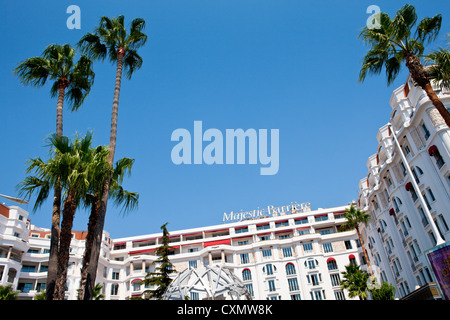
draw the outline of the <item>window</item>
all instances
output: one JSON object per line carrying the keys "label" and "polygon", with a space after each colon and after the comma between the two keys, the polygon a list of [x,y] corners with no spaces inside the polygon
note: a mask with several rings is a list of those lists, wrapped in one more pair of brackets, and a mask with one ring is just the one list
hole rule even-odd
{"label": "window", "polygon": [[296,225],[303,224],[309,223],[308,222],[308,221],[307,217],[303,217],[305,218],[296,219],[295,222]]}
{"label": "window", "polygon": [[21,272],[35,272],[36,268],[35,266],[30,266],[24,265],[23,267],[22,265]]}
{"label": "window", "polygon": [[293,300],[301,300],[301,298],[300,294],[293,294],[295,295],[290,295],[292,301]]}
{"label": "window", "polygon": [[329,258],[327,262],[327,266],[328,270],[336,270],[338,269],[336,261],[332,258]]}
{"label": "window", "polygon": [[289,222],[287,220],[285,221],[276,222],[275,227],[276,225],[276,229],[277,228],[285,226],[289,226]]}
{"label": "window", "polygon": [[248,264],[249,262],[249,254],[247,253],[242,254],[240,256],[241,260],[241,264]]}
{"label": "window", "polygon": [[288,248],[282,248],[283,257],[292,257],[292,248],[290,247],[286,247]]}
{"label": "window", "polygon": [[324,221],[328,220],[328,214],[323,214],[325,215],[321,215],[315,216],[315,221],[317,222]]}
{"label": "window", "polygon": [[194,261],[189,261],[189,269],[196,269],[197,267],[197,260],[192,260]]}
{"label": "window", "polygon": [[199,300],[199,293],[197,292],[192,292],[191,290],[190,295],[190,299],[193,300]]}
{"label": "window", "polygon": [[335,274],[330,274],[330,277],[332,286],[340,286],[340,277],[339,273],[333,273]]}
{"label": "window", "polygon": [[248,231],[248,227],[244,227],[240,228],[236,228],[235,231],[236,234],[241,233],[249,232]]}
{"label": "window", "polygon": [[428,129],[427,128],[423,122],[420,126],[422,133],[426,141],[430,136],[430,133]]}
{"label": "window", "polygon": [[22,292],[23,293],[28,293],[31,289],[32,291],[32,283],[19,283],[18,286],[18,290]]}
{"label": "window", "polygon": [[111,295],[117,295],[118,293],[119,288],[119,284],[112,284],[111,287]]}
{"label": "window", "polygon": [[310,234],[310,228],[306,227],[308,228],[298,229],[298,233],[299,235]]}
{"label": "window", "polygon": [[341,291],[335,291],[334,293],[336,301],[337,300],[345,300],[345,296],[343,292]]}
{"label": "window", "polygon": [[333,252],[333,248],[332,243],[324,243],[323,245],[323,249],[325,253]]}
{"label": "window", "polygon": [[249,269],[245,269],[242,271],[242,275],[243,281],[248,281],[252,280],[251,271]]}
{"label": "window", "polygon": [[286,274],[289,275],[295,275],[296,273],[295,267],[292,263],[288,263],[286,266]]}
{"label": "window", "polygon": [[315,269],[318,264],[317,260],[313,259],[307,259],[309,260],[305,261],[305,267],[307,267],[309,269]]}
{"label": "window", "polygon": [[405,145],[403,149],[404,149],[404,153],[406,154],[407,157],[411,152],[410,149],[408,145]]}
{"label": "window", "polygon": [[272,251],[269,247],[268,249],[263,249],[262,252],[263,259],[270,259],[272,256]]}
{"label": "window", "polygon": [[270,227],[270,225],[268,224],[265,224],[261,225],[257,225],[257,230],[262,230],[269,229]]}
{"label": "window", "polygon": [[289,291],[298,291],[299,289],[298,282],[297,278],[292,278],[288,279],[288,281]]}
{"label": "window", "polygon": [[245,286],[247,289],[249,293],[252,297],[254,296],[253,285],[251,284],[246,284]]}
{"label": "window", "polygon": [[415,179],[415,180],[419,185],[420,181],[420,180],[416,171],[416,168],[412,168],[412,170],[411,170]]}
{"label": "window", "polygon": [[424,227],[428,226],[429,222],[422,207],[419,207],[418,209],[420,214],[422,223]]}
{"label": "window", "polygon": [[274,269],[273,265],[271,264],[267,264],[267,266],[266,264],[264,268],[263,266],[263,270],[266,274],[267,275],[273,275]]}
{"label": "window", "polygon": [[303,250],[306,252],[308,252],[313,250],[312,243],[304,243],[303,246]]}
{"label": "window", "polygon": [[311,299],[314,300],[323,300],[322,297],[321,291],[320,290],[316,290],[316,291],[309,292],[311,293]]}
{"label": "window", "polygon": [[115,280],[119,280],[119,272],[115,271],[113,271],[112,274],[112,279]]}
{"label": "window", "polygon": [[350,240],[346,240],[345,242],[345,246],[347,250],[352,249],[352,245]]}
{"label": "window", "polygon": [[395,211],[397,214],[400,210],[399,208],[399,204],[398,200],[400,200],[396,197],[393,198],[393,203]]}
{"label": "window", "polygon": [[269,290],[270,292],[274,292],[276,290],[275,285],[275,281],[273,280],[269,280],[268,282]]}
{"label": "window", "polygon": [[400,164],[403,176],[406,177],[407,173],[407,171],[405,166],[403,162],[400,162]]}
{"label": "window", "polygon": [[427,189],[427,191],[429,195],[432,202],[436,200],[436,199],[431,189],[429,189],[431,188]]}
{"label": "window", "polygon": [[439,216],[439,218],[442,224],[443,225],[446,232],[449,231],[449,228],[447,224],[445,219],[441,213]]}
{"label": "window", "polygon": [[436,162],[437,167],[438,167],[440,170],[445,163],[445,162],[442,157],[439,151],[435,145],[434,145],[430,147],[428,151],[430,156],[434,157]]}
{"label": "window", "polygon": [[239,241],[238,243],[238,246],[240,246],[249,244],[249,241],[247,240],[243,241]]}
{"label": "window", "polygon": [[133,285],[133,291],[139,291],[141,286],[140,283],[140,281],[134,281],[132,285]]}

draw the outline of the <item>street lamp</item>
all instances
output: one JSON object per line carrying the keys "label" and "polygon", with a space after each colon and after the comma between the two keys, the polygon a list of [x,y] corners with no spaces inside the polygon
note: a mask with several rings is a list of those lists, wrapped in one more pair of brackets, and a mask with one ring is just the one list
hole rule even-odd
{"label": "street lamp", "polygon": [[441,236],[439,231],[434,221],[426,203],[424,199],[417,183],[414,177],[411,169],[408,163],[400,145],[398,141],[394,130],[390,122],[386,125],[388,125],[393,136],[396,144],[399,150],[399,152],[404,163],[408,173],[411,179],[412,184],[418,196],[427,217],[430,221],[432,230],[436,236],[437,240],[436,246],[444,244],[445,240]]}

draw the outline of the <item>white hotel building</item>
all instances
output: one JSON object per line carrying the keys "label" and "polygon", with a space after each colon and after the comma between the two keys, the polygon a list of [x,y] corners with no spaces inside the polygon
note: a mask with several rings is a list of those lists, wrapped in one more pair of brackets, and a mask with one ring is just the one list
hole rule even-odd
{"label": "white hotel building", "polygon": [[[177,272],[192,268],[199,268],[217,265],[230,270],[247,288],[252,298],[257,300],[274,299],[330,300],[349,299],[347,291],[342,291],[339,284],[346,266],[352,261],[366,267],[357,236],[355,231],[338,232],[339,226],[344,222],[343,213],[348,206],[314,210],[308,206],[297,212],[287,212],[255,219],[184,230],[170,231],[170,245],[174,248],[170,258]],[[14,289],[22,291],[18,295],[20,299],[32,299],[36,293],[45,288],[50,245],[49,230],[35,227],[29,222],[27,212],[16,206],[7,207],[0,204],[0,285],[12,284]],[[122,300],[141,295],[146,288],[140,282],[148,272],[154,272],[155,250],[160,244],[162,233],[143,235],[117,239],[111,239],[105,231],[96,282],[104,284],[105,300]],[[66,298],[76,299],[76,290],[79,286],[81,264],[84,247],[85,232],[74,232],[71,249]],[[192,293],[190,299],[202,299],[202,297]]]}
{"label": "white hotel building", "polygon": [[[436,232],[433,231],[430,219],[426,216],[426,205],[441,237],[445,241],[450,241],[450,130],[423,90],[415,86],[409,77],[404,85],[395,89],[389,102],[392,108],[390,123],[380,128],[376,137],[379,144],[375,154],[370,157],[367,162],[368,172],[366,177],[360,181],[358,206],[369,213],[372,219],[363,232],[370,262],[380,271],[382,279],[395,285],[397,289],[397,297],[401,298],[410,295],[416,288],[425,286],[434,280],[424,253],[436,245]],[[438,87],[433,86],[439,97],[446,107],[450,108],[450,91],[441,91]],[[406,159],[405,163],[395,142],[394,133]],[[415,190],[413,178],[420,190]],[[423,195],[424,203],[418,195],[418,191]],[[408,165],[413,175],[408,174]]]}

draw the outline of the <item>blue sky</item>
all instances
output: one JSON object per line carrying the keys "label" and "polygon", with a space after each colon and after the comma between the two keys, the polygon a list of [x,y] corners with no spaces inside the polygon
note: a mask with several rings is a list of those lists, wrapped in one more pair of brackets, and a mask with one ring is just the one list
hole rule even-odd
{"label": "blue sky", "polygon": [[[310,202],[313,209],[344,205],[357,198],[358,182],[367,174],[366,159],[377,151],[377,130],[388,121],[391,109],[388,103],[392,92],[406,80],[404,70],[392,86],[387,87],[384,75],[370,77],[362,84],[357,82],[363,56],[368,49],[357,36],[369,17],[366,8],[373,3],[392,16],[406,3],[399,1],[361,1],[213,0],[103,1],[30,1],[14,2],[1,0],[0,40],[3,44],[0,62],[0,106],[1,110],[0,143],[0,194],[17,195],[16,186],[25,176],[25,163],[30,158],[39,156],[46,158],[45,138],[56,130],[56,100],[50,98],[48,86],[39,89],[22,86],[12,72],[17,63],[26,58],[40,55],[46,46],[52,43],[76,43],[82,35],[93,30],[101,16],[125,15],[126,23],[137,17],[145,18],[148,43],[139,51],[145,62],[131,80],[123,80],[120,100],[116,159],[127,157],[135,159],[132,175],[123,182],[126,188],[140,193],[139,209],[124,215],[109,203],[105,229],[115,238],[159,232],[161,224],[168,222],[168,231],[221,224],[224,212],[256,209],[270,205],[279,206],[297,202]],[[276,175],[264,176],[259,173],[260,165],[173,165],[170,154],[175,143],[169,138],[176,128],[185,128],[193,133],[194,120],[202,120],[204,129],[280,129],[279,171]],[[108,145],[110,118],[116,66],[98,61],[94,66],[96,75],[93,91],[77,113],[64,109],[64,134],[70,137],[90,130],[94,131],[94,145]],[[445,19],[436,45],[442,44],[449,29],[450,7],[443,1],[431,0],[426,2],[411,1],[421,18],[441,13]],[[43,227],[50,227],[51,198],[41,209],[30,215],[33,224]],[[66,8],[73,3],[81,8],[81,30],[68,30]],[[79,209],[75,218],[73,230],[86,230],[88,212]],[[33,205],[29,204],[22,207],[31,212]],[[2,198],[7,205],[15,204]]]}

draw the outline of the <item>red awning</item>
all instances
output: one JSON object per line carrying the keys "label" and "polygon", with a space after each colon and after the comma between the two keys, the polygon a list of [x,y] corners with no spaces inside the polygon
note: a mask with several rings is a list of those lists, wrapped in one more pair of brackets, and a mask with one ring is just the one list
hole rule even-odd
{"label": "red awning", "polygon": [[133,241],[133,243],[143,242],[152,240],[156,240],[156,238],[149,238],[151,239],[136,240]]}
{"label": "red awning", "polygon": [[124,245],[127,243],[125,242],[121,242],[119,243],[115,243],[113,244],[114,246],[119,245]]}
{"label": "red awning", "polygon": [[252,235],[245,235],[247,236],[233,237],[233,240],[246,238],[250,238],[254,236]]}
{"label": "red awning", "polygon": [[309,226],[305,227],[301,227],[295,229],[297,230],[306,229],[309,229],[311,227]]}
{"label": "red awning", "polygon": [[195,243],[188,243],[184,244],[184,243],[180,245],[183,246],[189,246],[193,245],[204,244],[201,242],[197,242]]}
{"label": "red awning", "polygon": [[263,223],[255,225],[258,227],[258,226],[262,226],[269,225],[269,223]]}
{"label": "red awning", "polygon": [[275,234],[285,233],[292,232],[292,229],[287,229],[285,230],[280,230],[275,232]]}
{"label": "red awning", "polygon": [[139,279],[135,279],[131,280],[131,283],[138,281],[140,282],[143,280],[141,279],[137,278]]}
{"label": "red awning", "polygon": [[333,258],[331,257],[327,259],[327,263],[331,261],[337,261]]}
{"label": "red awning", "polygon": [[413,188],[412,184],[413,183],[409,182],[405,185],[405,189],[408,191]]}
{"label": "red awning", "polygon": [[389,210],[389,214],[392,216],[396,215],[395,214],[395,212],[393,208],[392,208]]}
{"label": "red awning", "polygon": [[205,233],[209,233],[218,232],[227,231],[230,229],[220,229],[222,230],[217,230],[205,231]]}
{"label": "red awning", "polygon": [[439,152],[437,147],[434,145],[432,145],[428,150],[429,155],[432,156],[437,152]]}
{"label": "red awning", "polygon": [[142,253],[151,252],[155,250],[156,249],[145,249],[147,250],[142,250],[132,251],[131,250],[129,254],[138,254]]}
{"label": "red awning", "polygon": [[226,240],[222,240],[206,242],[204,243],[204,247],[213,246],[215,245],[230,244],[230,239],[224,239]]}
{"label": "red awning", "polygon": [[355,259],[355,256],[352,254],[350,254],[349,257],[349,259]]}
{"label": "red awning", "polygon": [[184,234],[183,233],[183,237],[191,236],[196,235],[202,234],[202,232],[196,232],[198,233]]}

